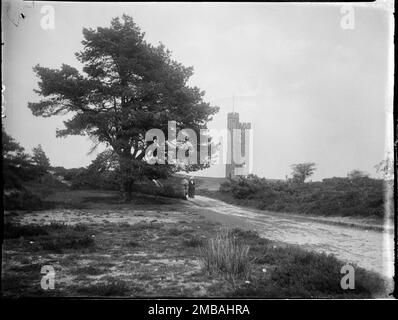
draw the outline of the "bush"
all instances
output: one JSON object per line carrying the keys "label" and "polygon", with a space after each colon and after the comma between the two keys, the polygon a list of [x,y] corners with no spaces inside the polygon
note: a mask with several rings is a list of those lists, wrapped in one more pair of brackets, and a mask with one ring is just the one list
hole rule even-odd
{"label": "bush", "polygon": [[230,179],[220,185],[220,193],[225,195],[228,194],[240,203],[256,207],[263,210],[305,213],[328,215],[371,216],[382,218],[384,214],[384,188],[383,181],[364,177],[356,179],[342,178],[337,178],[325,179],[321,182],[313,182],[297,184],[286,181],[270,181],[265,179],[261,179],[250,174],[247,178],[240,177],[236,180]]}
{"label": "bush", "polygon": [[251,262],[248,255],[250,247],[247,245],[240,244],[233,235],[231,231],[225,228],[215,239],[211,239],[204,245],[200,247],[200,258],[203,264],[204,270],[210,274],[219,274],[224,276],[229,279],[233,280],[242,278],[243,279],[247,278],[251,269]]}
{"label": "bush", "polygon": [[170,178],[169,184],[166,184],[160,187],[156,186],[151,180],[141,181],[137,183],[133,186],[133,191],[151,195],[167,197],[170,198],[185,199],[184,191],[178,180],[176,181]]}
{"label": "bush", "polygon": [[[252,296],[266,298],[325,298],[329,297],[340,298],[369,298],[385,294],[385,281],[377,274],[353,265],[355,272],[355,290],[343,290],[340,285],[342,275],[340,271],[345,262],[338,260],[335,256],[303,250],[297,246],[285,245],[278,245],[266,239],[262,239],[254,232],[235,229],[233,232],[239,240],[250,246],[249,258],[253,263],[248,284],[239,284],[232,293],[235,296]],[[262,271],[266,266],[266,272]]]}
{"label": "bush", "polygon": [[385,289],[385,285],[384,280],[374,273],[355,266],[355,289],[346,291],[341,288],[340,282],[342,275],[340,272],[341,268],[345,263],[337,259],[332,255],[321,254],[312,252],[307,252],[297,248],[279,248],[276,250],[269,249],[269,251],[275,251],[264,256],[264,260],[256,261],[259,263],[266,263],[279,266],[271,272],[270,278],[265,278],[261,275],[254,275],[252,278],[252,285],[248,286],[242,286],[235,291],[233,295],[242,296],[256,296],[274,298],[325,298],[329,297],[342,298],[371,298],[384,293]]}

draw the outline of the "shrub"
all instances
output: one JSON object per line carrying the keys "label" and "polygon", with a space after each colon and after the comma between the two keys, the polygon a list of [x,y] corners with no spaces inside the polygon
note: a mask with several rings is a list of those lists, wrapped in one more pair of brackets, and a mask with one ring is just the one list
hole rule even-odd
{"label": "shrub", "polygon": [[184,189],[180,183],[180,181],[176,179],[171,178],[162,182],[162,186],[158,186],[154,184],[152,180],[144,180],[140,181],[133,186],[133,191],[158,197],[160,196],[170,198],[185,199]]}
{"label": "shrub", "polygon": [[215,239],[211,239],[204,245],[200,247],[200,258],[203,264],[204,270],[210,274],[220,274],[231,280],[242,278],[244,279],[248,277],[251,269],[251,262],[248,255],[250,246],[246,245],[240,244],[233,235],[231,231],[227,229],[223,229]]}
{"label": "shrub", "polygon": [[234,295],[239,296],[254,296],[272,298],[325,298],[329,297],[342,298],[370,298],[384,293],[385,289],[385,284],[383,279],[378,275],[374,273],[355,266],[355,290],[343,290],[340,285],[342,275],[340,272],[341,268],[345,263],[337,259],[332,255],[321,254],[313,252],[307,252],[301,249],[292,247],[280,248],[274,250],[268,247],[267,254],[261,259],[257,260],[257,263],[265,263],[277,266],[273,271],[271,267],[271,276],[267,278],[260,274],[252,275],[251,286],[241,286],[234,291]]}
{"label": "shrub", "polygon": [[[250,258],[254,263],[248,284],[240,285],[232,291],[235,296],[253,296],[267,298],[309,298],[313,297],[320,298],[332,297],[343,298],[368,298],[385,294],[385,281],[377,274],[358,267],[354,265],[355,273],[355,290],[343,290],[340,285],[342,275],[340,271],[345,262],[338,260],[335,256],[322,253],[318,253],[304,250],[297,246],[285,245],[276,245],[268,240],[260,238],[254,233],[237,229],[233,231],[238,238],[246,241],[250,246]],[[262,270],[265,266],[268,271],[265,274]]]}
{"label": "shrub", "polygon": [[[220,189],[220,195],[222,199],[232,202],[235,198],[238,203],[253,206],[263,210],[319,214],[326,215],[373,216],[382,218],[384,214],[384,188],[383,181],[369,178],[367,177],[355,179],[343,178],[335,178],[325,179],[321,182],[313,182],[296,184],[285,181],[271,181],[251,175],[247,177],[240,177],[234,180],[230,179],[221,184]],[[229,200],[225,195],[230,195]]]}
{"label": "shrub", "polygon": [[[250,274],[248,278],[249,282],[238,281],[232,288],[231,295],[236,296],[249,296],[267,298],[324,298],[328,297],[343,298],[366,298],[382,296],[386,294],[385,282],[383,278],[377,274],[354,265],[355,273],[355,290],[343,290],[340,285],[342,275],[340,271],[345,262],[338,260],[335,256],[303,250],[299,247],[285,244],[277,244],[267,239],[261,238],[256,232],[235,229],[230,232],[230,237],[242,244],[250,246],[249,256],[245,260],[251,261]],[[266,272],[262,271],[266,266]]]}

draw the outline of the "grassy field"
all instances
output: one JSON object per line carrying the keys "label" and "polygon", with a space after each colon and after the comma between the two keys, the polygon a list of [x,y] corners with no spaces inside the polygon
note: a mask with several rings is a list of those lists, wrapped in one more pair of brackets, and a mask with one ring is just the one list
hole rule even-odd
{"label": "grassy field", "polygon": [[[331,256],[305,251],[299,248],[261,238],[255,232],[238,229],[227,229],[218,223],[211,222],[204,217],[203,209],[191,206],[188,201],[137,194],[132,204],[121,204],[116,193],[88,191],[65,191],[53,195],[47,200],[57,205],[51,210],[28,212],[6,212],[3,247],[2,284],[2,294],[9,297],[32,296],[121,296],[144,297],[158,296],[167,297],[184,296],[228,297],[243,296],[273,298],[295,297],[300,298],[323,298],[332,297],[343,298],[376,297],[385,296],[384,280],[379,275],[355,267],[355,290],[343,290],[340,286],[342,262]],[[51,265],[55,271],[55,290],[41,290],[41,268],[45,265]]]}

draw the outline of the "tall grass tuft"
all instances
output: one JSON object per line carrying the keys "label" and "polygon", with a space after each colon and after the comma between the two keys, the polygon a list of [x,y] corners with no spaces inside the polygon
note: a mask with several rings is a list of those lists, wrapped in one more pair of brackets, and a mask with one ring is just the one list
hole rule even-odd
{"label": "tall grass tuft", "polygon": [[238,279],[247,279],[251,270],[252,263],[249,257],[249,252],[250,246],[240,243],[229,229],[222,229],[220,233],[213,239],[208,240],[205,244],[199,247],[200,253],[200,258],[202,262],[204,270],[210,274],[219,274],[224,276],[228,279],[234,281]]}

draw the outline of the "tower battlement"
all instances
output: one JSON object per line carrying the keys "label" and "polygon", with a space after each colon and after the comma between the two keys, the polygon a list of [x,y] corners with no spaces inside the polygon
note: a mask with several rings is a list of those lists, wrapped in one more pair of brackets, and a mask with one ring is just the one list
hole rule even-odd
{"label": "tower battlement", "polygon": [[244,123],[239,123],[238,128],[239,129],[245,130],[247,129],[251,129],[251,123],[249,122],[242,122]]}

